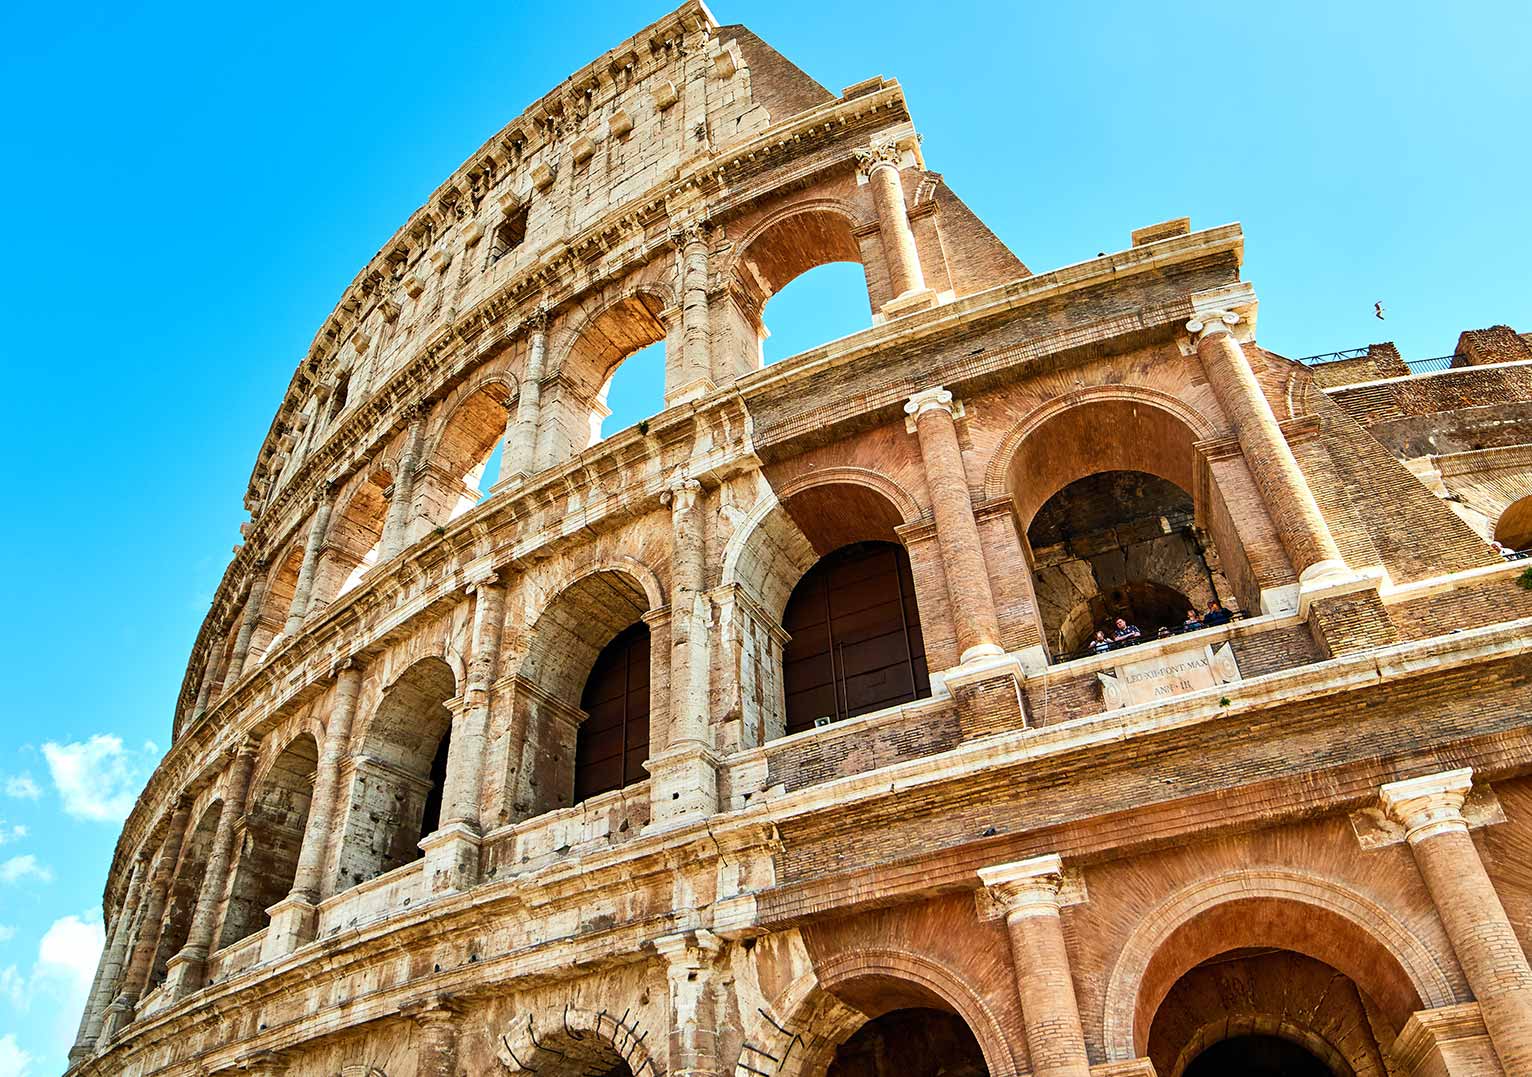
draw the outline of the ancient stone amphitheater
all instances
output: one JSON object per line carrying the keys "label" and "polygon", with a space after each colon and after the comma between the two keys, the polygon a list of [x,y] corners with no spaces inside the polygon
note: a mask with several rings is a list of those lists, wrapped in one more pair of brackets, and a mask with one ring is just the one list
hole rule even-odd
{"label": "ancient stone amphitheater", "polygon": [[[1505,326],[1463,333],[1453,357],[1409,364],[1388,344],[1296,362],[1260,348],[1238,226],[1192,231],[1185,219],[1140,229],[1127,249],[1044,274],[1030,271],[929,168],[900,85],[879,77],[830,93],[741,26],[721,26],[694,0],[569,77],[474,153],[357,273],[296,371],[260,451],[245,500],[252,516],[196,642],[174,718],[174,742],[123,829],[104,898],[108,942],[73,1053],[71,1073],[661,1077],[1318,1074],[1337,1076],[1532,1074],[1532,654],[1532,576],[1513,552],[1532,544],[1532,345]],[[763,307],[786,283],[829,261],[862,266],[869,312],[865,330],[765,367]],[[627,356],[664,344],[664,409],[602,439],[610,376]]]}

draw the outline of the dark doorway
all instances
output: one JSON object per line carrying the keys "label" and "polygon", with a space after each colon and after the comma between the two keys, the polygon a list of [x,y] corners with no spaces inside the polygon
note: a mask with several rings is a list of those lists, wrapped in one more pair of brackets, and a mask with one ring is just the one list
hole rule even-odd
{"label": "dark doorway", "polygon": [[650,633],[647,625],[639,621],[617,635],[599,654],[588,677],[581,699],[581,707],[589,716],[579,727],[576,749],[574,803],[595,795],[622,788],[647,777],[642,765],[649,750],[649,699]]}
{"label": "dark doorway", "polygon": [[1335,1077],[1329,1066],[1298,1044],[1275,1036],[1245,1035],[1222,1040],[1201,1053],[1185,1068],[1184,1077]]}
{"label": "dark doorway", "polygon": [[978,1042],[964,1021],[954,1014],[931,1008],[917,1007],[894,1010],[868,1022],[838,1048],[826,1071],[826,1077],[885,1077],[890,1073],[901,1077],[989,1077]]}
{"label": "dark doorway", "polygon": [[791,637],[784,653],[786,729],[789,734],[812,728],[816,718],[843,719],[931,695],[909,558],[902,545],[886,542],[860,542],[840,548],[821,559],[799,582],[786,605],[782,624]]}
{"label": "dark doorway", "polygon": [[[439,828],[441,811],[445,786],[450,745],[450,728],[442,736],[432,761],[429,774],[431,785],[425,799],[419,838],[423,839],[433,833]],[[424,855],[423,850],[417,853],[417,858]]]}

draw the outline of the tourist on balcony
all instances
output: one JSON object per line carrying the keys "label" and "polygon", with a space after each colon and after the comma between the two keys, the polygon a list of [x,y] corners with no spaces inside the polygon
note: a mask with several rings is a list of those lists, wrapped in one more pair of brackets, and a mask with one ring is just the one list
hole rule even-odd
{"label": "tourist on balcony", "polygon": [[1104,631],[1098,629],[1094,634],[1088,645],[1088,650],[1093,654],[1100,654],[1105,653],[1111,649],[1112,643],[1107,638]]}
{"label": "tourist on balcony", "polygon": [[1122,645],[1138,641],[1142,638],[1142,634],[1138,627],[1130,624],[1122,617],[1118,617],[1115,622],[1112,640],[1115,644]]}
{"label": "tourist on balcony", "polygon": [[1186,612],[1185,619],[1180,629],[1181,633],[1192,632],[1198,630],[1204,627],[1204,623],[1202,619],[1194,609],[1189,608]]}
{"label": "tourist on balcony", "polygon": [[1231,613],[1223,607],[1220,601],[1214,597],[1209,603],[1207,611],[1202,618],[1202,627],[1215,627],[1230,623],[1233,618]]}

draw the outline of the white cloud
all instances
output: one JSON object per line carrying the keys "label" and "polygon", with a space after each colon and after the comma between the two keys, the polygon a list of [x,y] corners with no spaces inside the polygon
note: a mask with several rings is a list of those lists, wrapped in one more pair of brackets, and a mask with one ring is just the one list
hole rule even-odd
{"label": "white cloud", "polygon": [[84,741],[65,744],[46,742],[42,748],[55,786],[69,815],[86,820],[120,824],[127,817],[157,758],[158,750],[152,743],[146,743],[141,750],[125,749],[121,738],[108,734],[97,734]]}
{"label": "white cloud", "polygon": [[17,799],[37,800],[42,796],[42,790],[29,773],[24,773],[8,777],[5,781],[4,790],[6,796]]}
{"label": "white cloud", "polygon": [[[91,986],[104,939],[104,927],[88,913],[84,916],[69,915],[54,921],[39,940],[37,957],[29,975],[23,975],[14,964],[0,971],[0,999],[8,1000],[17,1013],[38,1015],[33,1030],[54,1045],[50,1050],[62,1057],[70,1045]],[[29,1065],[36,1060],[9,1037],[0,1037],[0,1077],[20,1077],[29,1073]]]}
{"label": "white cloud", "polygon": [[38,863],[36,856],[31,853],[12,857],[0,863],[0,883],[13,884],[28,878],[34,878],[42,882],[50,882],[53,877],[51,869]]}
{"label": "white cloud", "polygon": [[17,1044],[14,1034],[6,1034],[0,1037],[0,1077],[28,1077],[31,1071],[32,1056]]}

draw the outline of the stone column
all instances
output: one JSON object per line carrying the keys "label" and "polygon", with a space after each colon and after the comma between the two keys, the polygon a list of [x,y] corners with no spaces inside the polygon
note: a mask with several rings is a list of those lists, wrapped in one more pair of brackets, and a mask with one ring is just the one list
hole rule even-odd
{"label": "stone column", "polygon": [[1243,349],[1231,331],[1240,316],[1230,311],[1199,314],[1185,326],[1196,338],[1196,351],[1220,404],[1233,423],[1238,440],[1284,548],[1302,584],[1352,576]]}
{"label": "stone column", "polygon": [[413,1018],[419,1029],[419,1044],[414,1072],[418,1077],[458,1077],[457,1063],[459,1034],[459,1019],[458,1006],[449,998],[441,996],[404,1007],[402,1012]]}
{"label": "stone column", "polygon": [[226,892],[235,839],[247,809],[247,798],[259,741],[248,737],[234,753],[228,782],[186,942],[181,951],[170,959],[167,965],[167,983],[173,998],[180,999],[200,989],[205,978],[207,959],[211,953],[215,929]]}
{"label": "stone column", "polygon": [[265,561],[259,561],[254,565],[251,586],[224,680],[225,688],[237,681],[244,671],[254,633],[259,622],[268,581],[268,567]]}
{"label": "stone column", "polygon": [[333,489],[327,482],[317,498],[296,585],[283,631],[286,636],[291,637],[299,631],[309,606],[318,559],[324,542],[333,505]]}
{"label": "stone column", "polygon": [[939,386],[913,395],[905,406],[907,425],[918,437],[940,545],[961,663],[1003,654],[996,611],[959,446],[955,420],[960,411],[950,392]]}
{"label": "stone column", "polygon": [[871,188],[878,219],[880,241],[885,257],[892,296],[883,312],[896,315],[934,304],[934,298],[926,287],[913,232],[909,220],[900,173],[903,151],[891,144],[855,151],[859,168]]}
{"label": "stone column", "polygon": [[113,999],[138,907],[148,867],[148,855],[140,853],[135,859],[123,903],[112,923],[112,928],[104,947],[75,1041],[69,1052],[70,1063],[82,1061],[93,1053],[106,1009]]}
{"label": "stone column", "polygon": [[716,966],[723,942],[704,928],[656,939],[655,947],[667,963],[670,1009],[668,1048],[668,1074],[672,1077],[720,1077],[724,1073],[719,1057],[718,1015],[714,995]]}
{"label": "stone column", "polygon": [[1461,810],[1471,787],[1472,771],[1466,768],[1383,785],[1380,795],[1384,811],[1406,828],[1406,839],[1460,964],[1478,1002],[1490,1038],[1507,1074],[1532,1073],[1532,969],[1482,862]]}
{"label": "stone column", "polygon": [[426,856],[426,878],[433,893],[461,890],[478,882],[481,828],[480,801],[491,700],[491,686],[495,682],[505,606],[505,588],[494,573],[467,586],[474,599],[471,654],[461,705],[453,721],[439,828],[420,842]]}
{"label": "stone column", "polygon": [[667,376],[666,407],[701,397],[712,388],[710,348],[710,317],[708,288],[709,264],[708,234],[710,226],[705,220],[694,220],[675,229],[671,236],[680,260],[680,288],[683,337],[680,369],[674,378]]}
{"label": "stone column", "polygon": [[1089,1077],[1090,1068],[1060,916],[1063,869],[1059,856],[1051,855],[980,869],[979,876],[995,902],[1003,909],[1010,937],[1033,1077]]}
{"label": "stone column", "polygon": [[400,554],[407,546],[411,511],[413,506],[415,476],[423,441],[425,416],[423,408],[417,407],[408,413],[409,424],[405,438],[405,447],[390,491],[380,552],[380,563],[389,561]]}
{"label": "stone column", "polygon": [[653,753],[648,765],[651,775],[652,826],[664,829],[717,811],[717,759],[712,749],[709,725],[711,608],[705,588],[705,540],[700,481],[686,477],[671,483],[668,493],[672,512],[672,563],[670,637],[670,723],[661,750]]}
{"label": "stone column", "polygon": [[502,453],[501,475],[497,487],[512,481],[519,482],[538,471],[536,460],[537,436],[541,418],[540,400],[546,357],[548,315],[545,308],[539,307],[525,320],[530,332],[529,358],[521,380],[515,415],[508,421]]}
{"label": "stone column", "polygon": [[324,743],[316,771],[312,796],[292,889],[287,897],[269,910],[270,922],[262,948],[262,960],[271,960],[291,952],[314,937],[317,913],[315,906],[322,896],[323,873],[327,847],[338,809],[341,764],[349,751],[350,734],[361,684],[362,670],[356,659],[347,659],[338,668],[334,697],[326,723]]}
{"label": "stone column", "polygon": [[190,816],[192,803],[190,797],[182,797],[174,806],[164,841],[149,879],[143,914],[117,997],[108,1009],[98,1047],[110,1041],[132,1018],[136,1004],[147,987],[163,925],[163,914]]}

